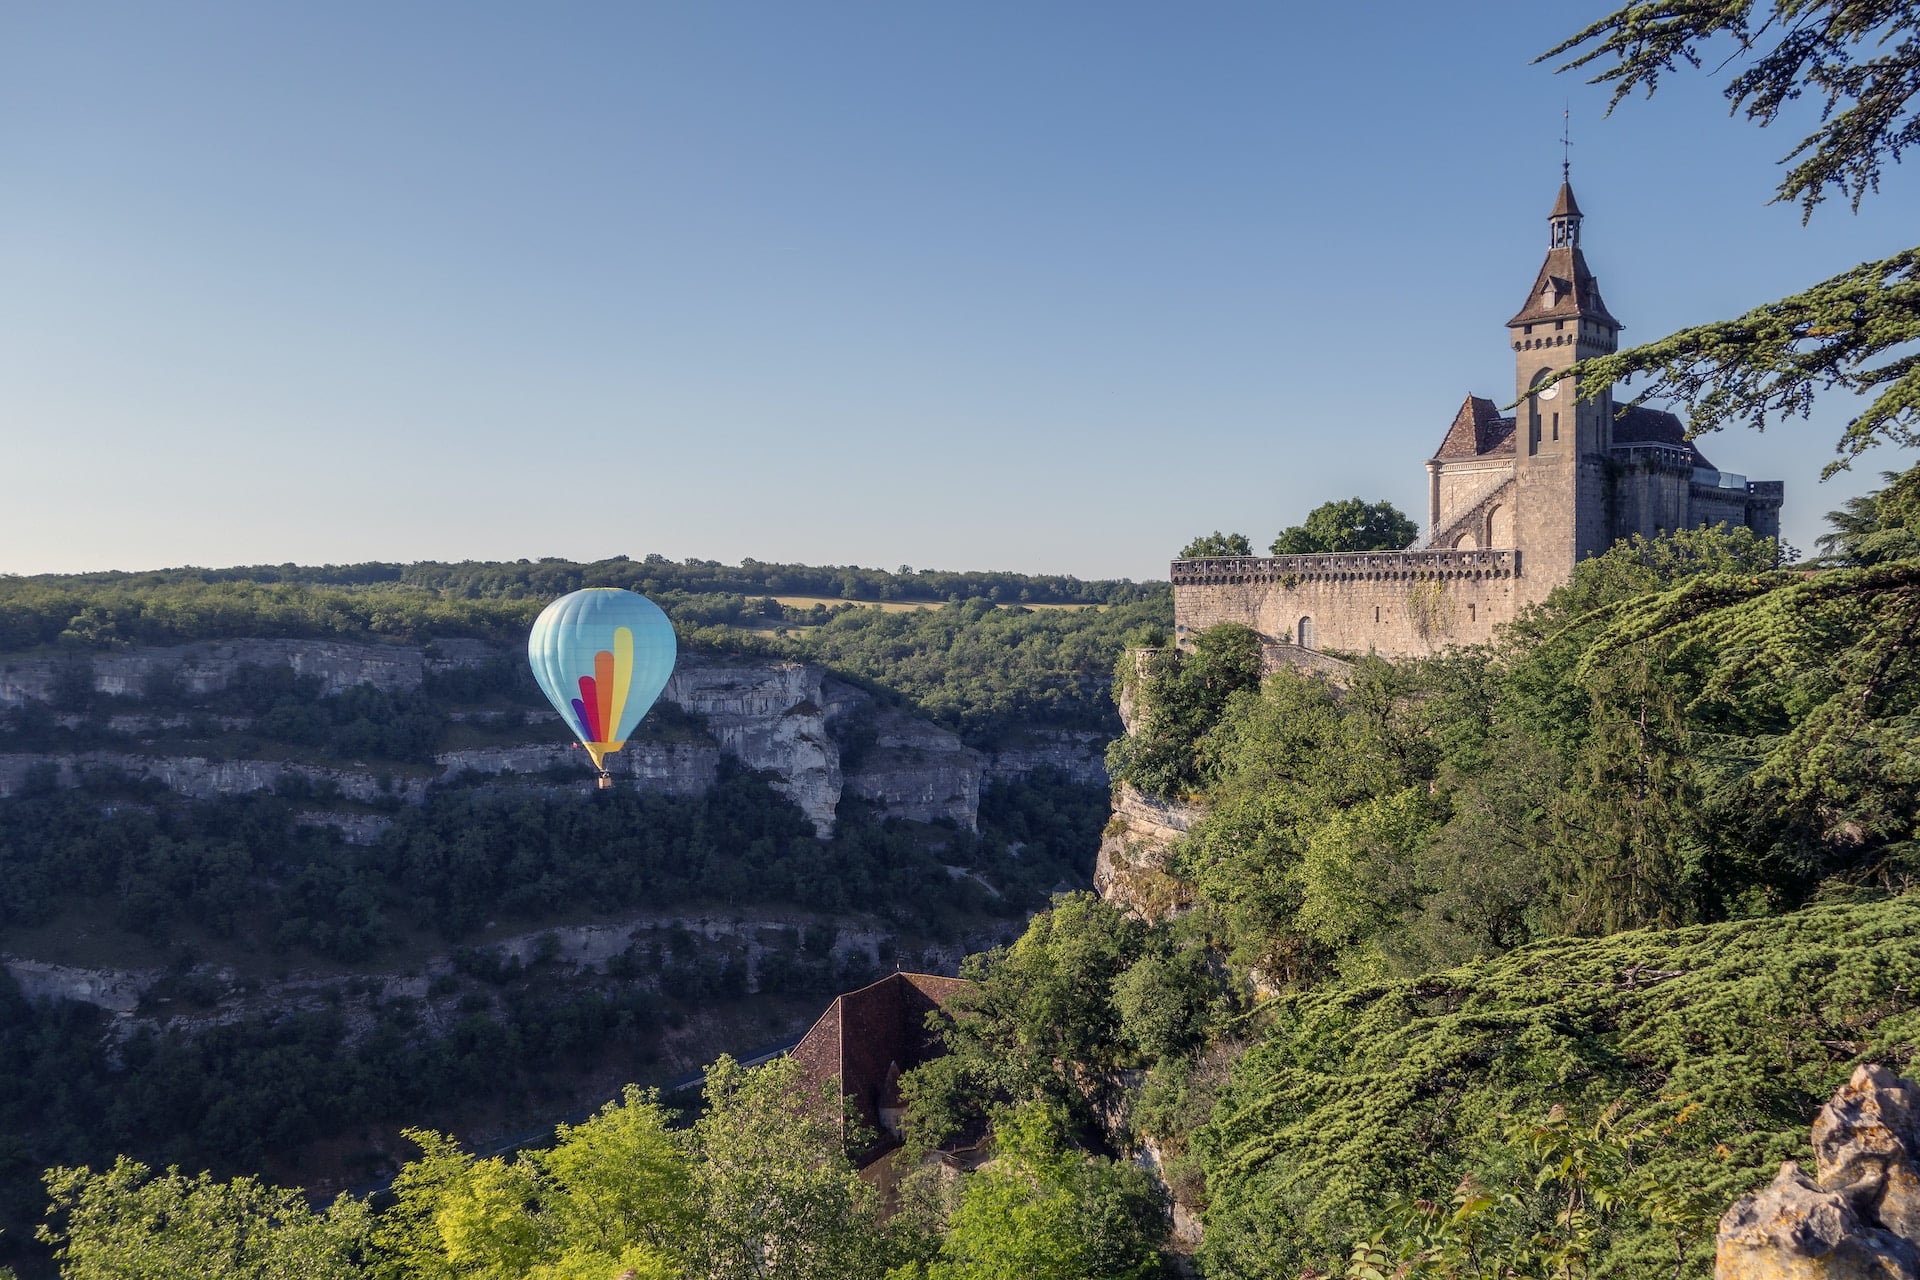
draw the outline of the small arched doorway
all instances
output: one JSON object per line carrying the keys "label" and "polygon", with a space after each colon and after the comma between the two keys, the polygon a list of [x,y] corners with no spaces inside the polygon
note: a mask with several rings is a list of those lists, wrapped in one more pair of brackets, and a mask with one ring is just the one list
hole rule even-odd
{"label": "small arched doorway", "polygon": [[1297,626],[1297,643],[1302,648],[1312,650],[1315,646],[1315,632],[1313,620],[1310,616],[1302,616],[1299,620]]}

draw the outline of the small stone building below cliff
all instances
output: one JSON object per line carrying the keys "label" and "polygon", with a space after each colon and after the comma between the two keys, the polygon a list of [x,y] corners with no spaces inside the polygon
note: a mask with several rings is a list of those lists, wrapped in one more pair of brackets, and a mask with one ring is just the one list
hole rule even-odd
{"label": "small stone building below cliff", "polygon": [[1580,246],[1581,213],[1569,183],[1563,181],[1550,216],[1550,248],[1520,310],[1506,324],[1515,361],[1515,416],[1502,416],[1495,400],[1468,395],[1428,463],[1427,533],[1414,548],[1398,552],[1179,560],[1172,564],[1177,642],[1188,646],[1197,633],[1220,622],[1241,622],[1280,644],[1388,656],[1414,656],[1492,639],[1498,627],[1569,579],[1575,564],[1636,533],[1650,537],[1684,528],[1728,524],[1777,538],[1783,485],[1717,469],[1688,438],[1677,416],[1641,406],[1615,406],[1610,386],[1591,396],[1568,371],[1577,361],[1617,351],[1620,324],[1608,309]]}

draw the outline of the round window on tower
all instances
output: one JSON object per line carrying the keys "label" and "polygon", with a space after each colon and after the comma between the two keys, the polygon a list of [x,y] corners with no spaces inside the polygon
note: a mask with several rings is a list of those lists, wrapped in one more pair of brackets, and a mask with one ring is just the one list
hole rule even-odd
{"label": "round window on tower", "polygon": [[1530,394],[1536,395],[1543,400],[1554,400],[1559,392],[1558,384],[1563,375],[1560,371],[1549,369],[1542,369],[1534,377],[1530,385]]}

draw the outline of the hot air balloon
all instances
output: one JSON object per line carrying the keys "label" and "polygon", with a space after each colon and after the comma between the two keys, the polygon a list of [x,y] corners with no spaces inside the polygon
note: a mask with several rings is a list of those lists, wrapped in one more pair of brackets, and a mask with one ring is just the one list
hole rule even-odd
{"label": "hot air balloon", "polygon": [[549,604],[535,620],[528,639],[528,657],[536,681],[592,758],[602,789],[612,785],[603,757],[622,748],[666,684],[674,665],[677,647],[674,631],[664,611],[642,595],[620,588],[589,588],[566,595]]}

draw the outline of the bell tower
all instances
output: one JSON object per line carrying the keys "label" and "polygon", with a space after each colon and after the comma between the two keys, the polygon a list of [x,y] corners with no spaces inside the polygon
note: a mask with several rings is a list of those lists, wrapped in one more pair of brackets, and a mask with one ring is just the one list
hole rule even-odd
{"label": "bell tower", "polygon": [[1507,324],[1515,360],[1515,544],[1521,551],[1519,588],[1526,602],[1542,598],[1553,584],[1567,580],[1575,561],[1605,550],[1611,541],[1606,482],[1613,418],[1610,389],[1592,401],[1579,402],[1583,388],[1564,372],[1578,360],[1615,351],[1621,325],[1607,310],[1581,248],[1581,213],[1563,165],[1563,181],[1549,217],[1549,248],[1524,305]]}

